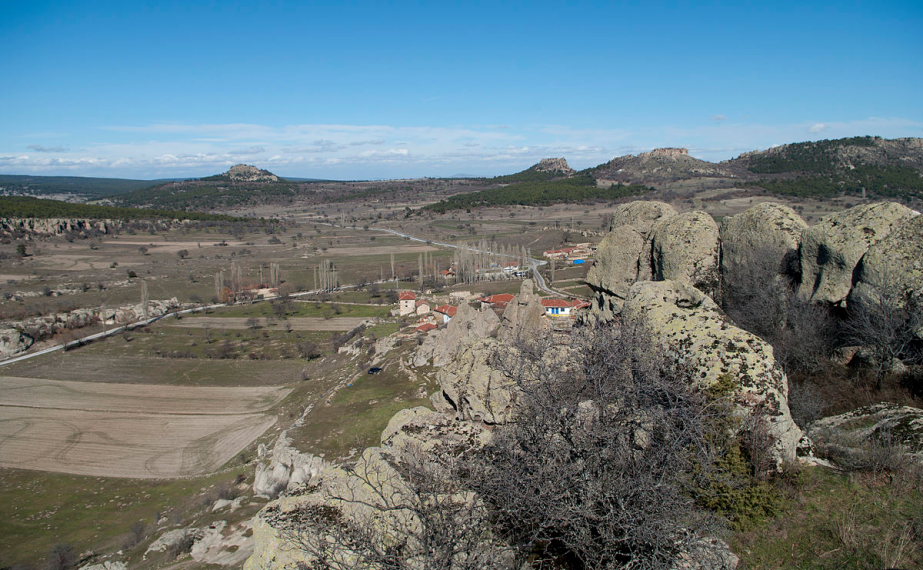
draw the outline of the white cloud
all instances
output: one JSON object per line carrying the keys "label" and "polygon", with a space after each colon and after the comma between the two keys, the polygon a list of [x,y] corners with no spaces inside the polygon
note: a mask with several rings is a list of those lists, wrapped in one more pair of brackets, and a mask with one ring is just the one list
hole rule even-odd
{"label": "white cloud", "polygon": [[826,138],[871,134],[888,137],[923,136],[923,123],[906,119],[874,117],[855,121],[826,121],[775,125],[712,120],[692,127],[656,126],[642,129],[612,128],[583,129],[557,125],[408,126],[313,124],[274,126],[242,123],[222,124],[161,124],[134,126],[111,126],[100,129],[101,139],[94,142],[81,141],[79,150],[41,146],[28,153],[17,152],[18,148],[0,148],[0,172],[57,173],[138,177],[201,176],[219,172],[240,161],[271,168],[283,175],[341,178],[368,178],[446,175],[462,171],[477,174],[496,174],[520,170],[546,157],[564,157],[577,169],[592,166],[624,154],[632,154],[664,146],[687,146],[693,155],[710,160],[721,160],[775,144],[814,139],[820,125]]}

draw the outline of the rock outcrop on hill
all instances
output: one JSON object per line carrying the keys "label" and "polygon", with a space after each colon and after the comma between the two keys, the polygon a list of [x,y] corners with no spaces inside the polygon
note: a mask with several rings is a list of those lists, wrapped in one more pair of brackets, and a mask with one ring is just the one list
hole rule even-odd
{"label": "rock outcrop on hill", "polygon": [[824,418],[811,423],[807,430],[819,449],[836,462],[862,461],[861,455],[876,446],[888,446],[903,454],[911,461],[923,465],[923,410],[891,403],[879,403],[834,416]]}
{"label": "rock outcrop on hill", "polygon": [[500,326],[496,337],[505,342],[515,342],[540,336],[550,330],[549,324],[543,316],[545,312],[540,298],[534,291],[534,286],[531,279],[527,279],[522,282],[519,294],[507,306],[502,314]]}
{"label": "rock outcrop on hill", "polygon": [[891,231],[918,214],[914,210],[893,202],[882,202],[857,206],[825,217],[804,232],[800,250],[801,282],[799,293],[802,297],[813,301],[841,305],[846,301],[853,283],[853,273],[860,260],[872,245],[885,238]]}
{"label": "rock outcrop on hill", "polygon": [[[0,358],[5,358],[26,350],[36,342],[48,339],[65,330],[74,330],[98,323],[118,325],[134,322],[143,318],[144,311],[141,304],[104,309],[97,307],[54,314],[17,321],[0,322]],[[148,316],[153,317],[163,315],[182,306],[176,297],[168,300],[153,300],[148,302]]]}
{"label": "rock outcrop on hill", "polygon": [[586,281],[594,291],[593,310],[599,320],[608,321],[619,311],[631,285],[640,280],[652,280],[650,233],[655,224],[676,214],[676,210],[667,203],[655,201],[633,201],[616,207],[613,213],[610,226],[611,231],[603,238],[598,247],[595,261],[588,274]]}
{"label": "rock outcrop on hill", "polygon": [[464,349],[451,363],[438,371],[436,378],[444,397],[450,402],[460,419],[480,421],[491,424],[506,423],[514,417],[518,390],[516,383],[502,371],[493,365],[492,357],[500,347],[500,342],[493,338],[486,338],[475,342]]}
{"label": "rock outcrop on hill", "polygon": [[701,211],[683,212],[656,222],[651,231],[652,257],[652,274],[654,280],[674,280],[687,282],[711,295],[716,294],[719,288],[720,279],[719,270],[719,228],[710,215]]}
{"label": "rock outcrop on hill", "polygon": [[[915,310],[923,311],[923,215],[916,215],[898,226],[885,237],[870,247],[860,261],[853,275],[854,285],[849,296],[849,304],[875,304],[883,301],[903,305],[910,304]],[[923,315],[919,321],[923,324]]]}
{"label": "rock outcrop on hill", "polygon": [[279,182],[279,177],[266,170],[260,169],[254,166],[242,164],[238,164],[230,168],[226,175],[231,181],[238,182]]}
{"label": "rock outcrop on hill", "polygon": [[615,158],[609,162],[597,167],[592,171],[595,179],[616,182],[655,184],[674,181],[687,178],[714,177],[730,177],[735,175],[720,165],[692,157],[686,148],[661,148],[636,155],[628,155]]}
{"label": "rock outcrop on hill", "polygon": [[426,337],[415,353],[413,362],[414,366],[423,366],[430,363],[438,367],[443,366],[451,362],[457,354],[473,341],[490,336],[500,326],[500,320],[494,311],[488,308],[477,309],[466,303],[462,303],[459,307],[455,317],[447,324],[445,328],[434,332]]}
{"label": "rock outcrop on hill", "polygon": [[94,219],[52,218],[0,218],[0,236],[12,237],[25,236],[52,236],[68,234],[79,234],[92,235],[109,234],[121,227],[122,222],[116,220],[106,219],[102,220]]}
{"label": "rock outcrop on hill", "polygon": [[724,282],[732,286],[747,279],[761,277],[751,273],[754,265],[771,273],[793,277],[792,270],[798,266],[798,250],[802,235],[808,227],[804,220],[791,208],[785,205],[771,202],[763,202],[752,207],[741,213],[725,219],[721,229],[721,268]]}
{"label": "rock outcrop on hill", "polygon": [[729,384],[735,404],[744,416],[763,423],[772,440],[772,454],[777,462],[794,460],[803,434],[792,418],[788,406],[788,385],[786,376],[775,361],[772,347],[754,335],[732,325],[711,298],[689,284],[675,281],[639,282],[632,286],[622,312],[624,322],[644,327],[654,339],[679,361],[694,367],[694,374],[704,386],[714,386],[720,383]]}
{"label": "rock outcrop on hill", "polygon": [[538,172],[545,172],[566,175],[573,175],[575,172],[569,165],[565,158],[545,158],[529,169]]}

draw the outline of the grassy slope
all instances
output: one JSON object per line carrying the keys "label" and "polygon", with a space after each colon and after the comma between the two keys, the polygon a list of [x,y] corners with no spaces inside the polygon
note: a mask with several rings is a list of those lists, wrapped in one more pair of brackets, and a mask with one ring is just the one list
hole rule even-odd
{"label": "grassy slope", "polygon": [[[734,536],[731,542],[732,548],[741,558],[742,568],[753,569],[798,568],[802,569],[879,568],[923,568],[923,547],[913,545],[913,531],[919,537],[923,527],[923,489],[906,480],[889,481],[886,476],[844,474],[821,468],[806,468],[801,475],[796,496],[781,515]],[[903,543],[902,537],[911,539],[909,544]]]}

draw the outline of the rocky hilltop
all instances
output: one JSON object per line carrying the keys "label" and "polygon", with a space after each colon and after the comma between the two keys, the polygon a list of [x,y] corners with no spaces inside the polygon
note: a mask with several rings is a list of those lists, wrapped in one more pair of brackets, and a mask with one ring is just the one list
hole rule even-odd
{"label": "rocky hilltop", "polygon": [[545,172],[563,175],[573,175],[576,171],[571,168],[565,158],[545,158],[528,169],[537,172]]}
{"label": "rocky hilltop", "polygon": [[238,164],[230,168],[225,174],[231,181],[238,182],[278,182],[280,178],[267,170],[261,169],[254,166],[242,164]]}
{"label": "rocky hilltop", "polygon": [[595,179],[600,180],[627,183],[642,183],[646,184],[670,182],[688,178],[713,177],[735,177],[734,173],[720,165],[692,157],[687,148],[660,148],[640,154],[617,157],[606,163],[590,170]]}

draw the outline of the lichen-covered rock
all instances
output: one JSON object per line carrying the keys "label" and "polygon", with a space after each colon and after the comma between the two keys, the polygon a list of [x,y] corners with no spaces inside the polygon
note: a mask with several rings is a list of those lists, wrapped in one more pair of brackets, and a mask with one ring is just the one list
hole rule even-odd
{"label": "lichen-covered rock", "polygon": [[592,313],[599,321],[610,321],[619,310],[630,287],[635,281],[652,279],[650,232],[654,225],[660,220],[676,215],[675,209],[667,203],[653,201],[633,201],[616,207],[612,217],[611,230],[599,244],[594,263],[585,280],[594,292]]}
{"label": "lichen-covered rock", "polygon": [[436,457],[455,457],[484,448],[491,441],[491,433],[482,423],[458,420],[454,415],[436,412],[425,407],[416,407],[400,411],[392,417],[381,436],[382,446],[387,447],[399,461],[408,462],[422,455]]}
{"label": "lichen-covered rock", "polygon": [[504,373],[491,365],[491,357],[499,347],[499,341],[492,338],[477,341],[463,350],[453,362],[439,370],[436,378],[446,398],[452,403],[460,419],[479,420],[492,424],[505,423],[513,419],[518,393],[516,383]]}
{"label": "lichen-covered rock", "polygon": [[862,258],[854,274],[855,284],[849,296],[849,303],[876,303],[880,301],[901,304],[909,303],[915,310],[923,311],[923,216],[916,216],[901,224],[885,237],[871,246]]}
{"label": "lichen-covered rock", "polygon": [[500,326],[497,336],[503,342],[514,342],[531,338],[542,335],[550,329],[548,321],[542,317],[546,312],[541,303],[541,299],[534,291],[532,279],[527,279],[522,282],[519,294],[505,309],[500,320]]}
{"label": "lichen-covered rock", "polygon": [[824,448],[834,456],[849,457],[861,453],[864,447],[875,443],[900,446],[908,458],[917,463],[923,464],[923,410],[917,408],[890,403],[879,403],[815,421],[808,428],[809,435],[816,441],[819,448]]}
{"label": "lichen-covered rock", "polygon": [[692,366],[694,374],[705,387],[730,380],[734,402],[741,415],[759,415],[773,441],[773,455],[777,462],[793,460],[803,433],[792,419],[788,405],[788,386],[786,376],[776,363],[771,346],[754,335],[730,324],[712,299],[687,283],[672,281],[640,282],[632,286],[622,312],[625,323],[643,325],[658,343],[678,360]]}
{"label": "lichen-covered rock", "polygon": [[650,255],[644,255],[649,245],[647,239],[633,227],[625,225],[614,229],[602,239],[598,247],[595,261],[587,275],[586,282],[594,292],[593,308],[602,320],[609,321],[619,311],[631,285],[639,280],[651,280]]}
{"label": "lichen-covered rock", "polygon": [[716,294],[719,282],[719,229],[713,218],[704,211],[693,211],[679,214],[662,219],[653,226],[651,233],[651,253],[653,281],[672,280],[687,282],[709,294]]}
{"label": "lichen-covered rock", "polygon": [[2,327],[0,330],[0,358],[5,358],[24,351],[31,347],[34,342],[32,337],[12,327]]}
{"label": "lichen-covered rock", "polygon": [[291,446],[288,438],[283,434],[277,440],[267,461],[257,463],[253,485],[253,491],[255,495],[274,499],[283,493],[301,486],[307,485],[319,477],[329,466],[322,458],[306,453],[301,452]]}
{"label": "lichen-covered rock", "polygon": [[857,206],[822,218],[817,224],[808,228],[803,235],[800,252],[802,281],[798,293],[804,298],[839,305],[843,304],[850,292],[853,282],[853,273],[857,265],[870,247],[885,238],[896,228],[919,213],[898,203],[883,202]]}
{"label": "lichen-covered rock", "polygon": [[772,202],[763,202],[752,207],[741,213],[725,219],[721,229],[721,263],[723,277],[726,283],[733,284],[747,277],[746,272],[755,264],[761,267],[767,267],[779,274],[789,273],[789,265],[795,263],[801,238],[807,226],[803,219],[790,207]]}
{"label": "lichen-covered rock", "polygon": [[674,208],[665,202],[640,200],[618,205],[613,210],[610,227],[610,231],[622,226],[630,226],[643,236],[647,237],[656,221],[678,214]]}
{"label": "lichen-covered rock", "polygon": [[500,324],[500,320],[494,311],[488,308],[477,309],[466,303],[462,303],[459,307],[455,317],[441,330],[436,333],[426,337],[415,353],[413,364],[417,366],[423,366],[431,362],[434,366],[443,366],[451,362],[458,352],[476,339],[488,337],[495,331]]}

